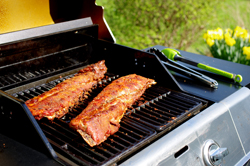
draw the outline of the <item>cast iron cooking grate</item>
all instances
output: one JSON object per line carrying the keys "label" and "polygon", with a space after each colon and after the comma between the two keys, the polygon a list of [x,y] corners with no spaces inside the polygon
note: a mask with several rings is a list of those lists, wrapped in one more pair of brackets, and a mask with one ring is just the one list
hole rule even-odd
{"label": "cast iron cooking grate", "polygon": [[[79,164],[84,165],[108,165],[118,161],[124,157],[129,154],[135,149],[145,145],[157,133],[154,130],[140,125],[133,120],[124,117],[120,123],[121,126],[118,132],[111,136],[104,142],[98,146],[90,147],[81,137],[78,133],[70,128],[68,124],[70,120],[77,116],[87,105],[102,89],[119,76],[108,74],[106,78],[98,83],[99,85],[89,93],[88,98],[82,102],[76,107],[71,110],[68,114],[61,118],[50,121],[45,118],[39,121],[38,122],[41,128],[49,141],[55,150],[56,151],[65,157]],[[69,75],[69,76],[52,81],[48,83],[13,94],[13,96],[25,101],[38,95],[52,88],[57,84],[75,75]]]}
{"label": "cast iron cooking grate", "polygon": [[41,76],[41,75],[49,73],[54,72],[61,69],[60,67],[56,68],[52,67],[54,68],[48,69],[50,68],[36,70],[32,71],[22,71],[15,74],[13,73],[6,73],[6,75],[0,76],[0,81],[1,79],[0,86],[1,87],[3,87],[19,83],[20,82],[34,78]]}
{"label": "cast iron cooking grate", "polygon": [[[158,86],[154,86],[146,91],[143,95],[147,102],[140,104],[139,103],[140,107],[135,108],[128,116],[128,117],[136,120],[143,124],[155,129],[155,130],[160,131],[165,130],[169,130],[180,123],[192,116],[196,114],[205,106],[206,106],[207,102],[189,95],[182,93],[171,91],[167,91],[167,89]],[[153,100],[147,97],[150,96]]]}
{"label": "cast iron cooking grate", "polygon": [[68,68],[75,68],[83,65],[83,62],[80,62],[79,60],[71,58],[67,56],[64,56],[63,58],[54,64],[53,63],[53,67],[43,66],[45,67],[37,67],[31,70],[19,70],[19,71],[14,73],[12,72],[7,72],[1,75],[0,78],[0,89],[5,89],[18,86],[18,85],[29,82],[33,79],[40,79],[44,76],[46,76],[50,74],[53,74],[64,71],[65,70]]}
{"label": "cast iron cooking grate", "polygon": [[[39,121],[38,122],[45,135],[55,150],[56,151],[65,157],[81,165],[108,165],[117,162],[141,147],[145,145],[155,138],[156,138],[157,132],[155,131],[169,130],[191,116],[199,112],[201,108],[206,104],[202,101],[194,97],[181,93],[170,91],[168,89],[155,85],[145,91],[140,100],[135,103],[127,112],[126,114],[120,122],[121,126],[118,132],[108,138],[106,141],[99,145],[91,148],[81,137],[77,132],[72,130],[68,125],[71,119],[77,116],[100,91],[119,76],[108,73],[104,79],[98,83],[98,85],[89,93],[87,93],[88,97],[77,106],[70,110],[68,114],[59,119],[55,119],[54,121],[50,121],[45,118]],[[13,94],[13,96],[25,101],[53,88],[57,84],[75,75],[73,74],[66,77],[60,78],[56,80]]]}

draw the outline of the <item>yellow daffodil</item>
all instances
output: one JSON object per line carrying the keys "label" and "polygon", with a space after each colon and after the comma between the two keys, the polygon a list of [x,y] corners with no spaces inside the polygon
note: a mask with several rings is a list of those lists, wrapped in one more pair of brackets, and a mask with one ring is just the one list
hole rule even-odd
{"label": "yellow daffodil", "polygon": [[213,39],[214,39],[214,32],[211,30],[207,30],[207,33],[205,35],[207,41],[208,38]]}
{"label": "yellow daffodil", "polygon": [[247,30],[243,30],[242,35],[241,33],[241,38],[245,39],[249,38],[249,34],[248,34]]}
{"label": "yellow daffodil", "polygon": [[216,39],[221,40],[223,39],[223,30],[221,28],[217,28],[216,31],[215,36],[216,34]]}
{"label": "yellow daffodil", "polygon": [[210,38],[207,38],[206,43],[207,41],[207,43],[210,47],[214,45],[214,40]]}
{"label": "yellow daffodil", "polygon": [[247,30],[242,28],[238,26],[234,29],[234,36],[238,38],[242,38],[245,39],[249,38],[249,35]]}
{"label": "yellow daffodil", "polygon": [[230,38],[231,38],[231,35],[229,33],[225,33],[224,37],[225,39]]}
{"label": "yellow daffodil", "polygon": [[250,46],[248,47],[244,46],[243,49],[243,54],[246,55],[246,59],[249,60],[250,60]]}
{"label": "yellow daffodil", "polygon": [[225,30],[225,34],[229,34],[231,37],[233,33],[233,30],[229,28],[228,28],[226,29]]}
{"label": "yellow daffodil", "polygon": [[206,40],[207,40],[208,35],[206,34],[208,33],[204,33],[203,35],[203,39]]}
{"label": "yellow daffodil", "polygon": [[209,37],[211,40],[217,40],[215,39],[220,40],[224,39],[223,38],[223,30],[220,28],[218,28],[214,30],[207,30],[207,31],[203,36],[203,37],[206,41]]}
{"label": "yellow daffodil", "polygon": [[230,38],[225,38],[226,44],[230,46],[233,46],[236,42],[234,38],[228,37]]}
{"label": "yellow daffodil", "polygon": [[[203,37],[210,51],[215,58],[219,58],[227,60],[232,60],[233,62],[240,63],[248,65],[250,65],[250,35],[246,29],[242,28],[238,25],[234,30],[230,29],[230,28],[222,30],[223,29],[219,28],[212,30],[207,30],[203,35]],[[242,60],[242,59],[242,58],[246,60]]]}

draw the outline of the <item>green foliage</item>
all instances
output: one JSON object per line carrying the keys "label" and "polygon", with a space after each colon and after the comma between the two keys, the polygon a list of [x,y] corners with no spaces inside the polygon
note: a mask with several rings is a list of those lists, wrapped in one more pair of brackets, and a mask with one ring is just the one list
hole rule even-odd
{"label": "green foliage", "polygon": [[146,48],[155,45],[160,45],[185,50],[200,36],[202,31],[216,16],[213,11],[215,6],[220,2],[216,0],[212,1],[202,0],[177,0],[173,1],[155,0],[133,0],[135,1],[127,0],[100,0],[96,3],[105,7],[104,14],[109,25],[117,40],[117,43],[120,44],[139,49]]}

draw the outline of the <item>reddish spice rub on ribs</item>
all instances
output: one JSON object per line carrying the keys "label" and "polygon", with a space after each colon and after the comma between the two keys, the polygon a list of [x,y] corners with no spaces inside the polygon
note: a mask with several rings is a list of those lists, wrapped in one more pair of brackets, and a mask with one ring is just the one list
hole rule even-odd
{"label": "reddish spice rub on ribs", "polygon": [[70,126],[78,132],[79,132],[85,141],[92,147],[101,143],[107,139],[107,137],[117,132],[120,126],[119,122],[122,118],[128,107],[132,106],[133,103],[140,98],[140,97],[145,91],[148,88],[153,84],[157,84],[153,79],[149,79],[135,74],[132,74],[127,76],[122,77],[114,81],[102,90],[89,104],[79,115],[70,122]]}
{"label": "reddish spice rub on ribs", "polygon": [[107,71],[104,60],[88,66],[85,68],[80,70],[75,76],[64,81],[58,84],[53,88],[51,90],[47,91],[42,94],[31,99],[26,101],[25,103],[35,118],[38,120],[42,119],[44,117],[49,118],[47,119],[52,120],[55,118],[59,118],[66,114],[69,110],[69,109],[78,104],[79,101],[83,99],[83,92],[90,91],[93,86],[97,84],[97,81],[102,79]]}

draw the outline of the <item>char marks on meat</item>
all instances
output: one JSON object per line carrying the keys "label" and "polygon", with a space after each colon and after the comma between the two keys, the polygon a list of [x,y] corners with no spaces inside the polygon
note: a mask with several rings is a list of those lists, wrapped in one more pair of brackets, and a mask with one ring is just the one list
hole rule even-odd
{"label": "char marks on meat", "polygon": [[98,145],[107,139],[107,137],[117,132],[120,126],[119,122],[122,118],[128,107],[131,107],[134,102],[140,98],[147,88],[156,83],[153,79],[149,79],[135,74],[131,74],[120,78],[115,80],[101,91],[77,117],[70,121],[70,126],[75,130],[80,133],[84,140],[91,146]]}
{"label": "char marks on meat", "polygon": [[47,91],[42,94],[31,99],[26,101],[25,103],[35,118],[38,120],[42,119],[44,117],[49,118],[47,119],[52,120],[55,118],[59,118],[66,114],[69,110],[71,108],[78,104],[79,101],[83,99],[83,94],[91,89],[95,85],[96,85],[98,81],[102,79],[107,71],[107,67],[105,65],[105,61],[103,60],[93,64],[92,64],[80,70],[75,76],[64,81],[58,84],[53,88],[51,90]]}

